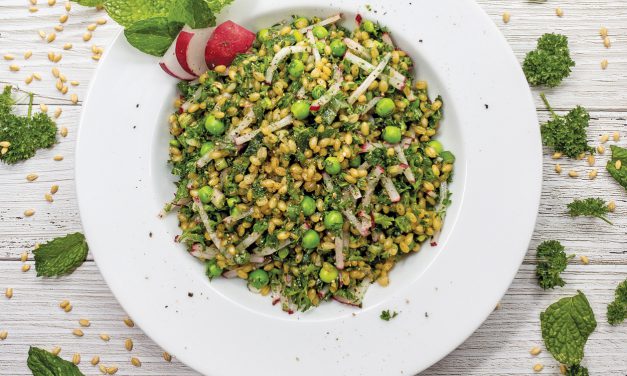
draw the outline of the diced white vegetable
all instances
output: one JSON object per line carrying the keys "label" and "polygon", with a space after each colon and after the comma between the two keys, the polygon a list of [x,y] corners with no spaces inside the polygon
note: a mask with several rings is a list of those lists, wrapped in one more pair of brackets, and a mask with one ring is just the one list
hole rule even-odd
{"label": "diced white vegetable", "polygon": [[401,144],[397,144],[394,148],[398,158],[401,163],[407,165],[407,169],[406,167],[403,172],[408,181],[413,184],[416,180],[412,170],[404,153],[403,146],[402,148]]}
{"label": "diced white vegetable", "polygon": [[224,248],[222,245],[221,241],[218,237],[216,233],[210,224],[208,216],[203,206],[198,197],[194,197],[194,202],[193,206],[198,213],[204,226],[212,241],[216,247],[220,252],[224,252]]}
{"label": "diced white vegetable", "polygon": [[361,56],[365,58],[371,58],[370,53],[368,49],[359,43],[350,38],[344,38],[344,42],[347,46],[350,49],[356,52]]}
{"label": "diced white vegetable", "polygon": [[250,209],[235,216],[229,216],[223,219],[223,221],[226,225],[230,225],[240,220],[249,216],[253,214],[253,208],[250,208]]}
{"label": "diced white vegetable", "polygon": [[344,255],[343,251],[344,245],[344,241],[342,237],[340,236],[336,236],[335,239],[335,264],[336,268],[340,270],[344,269]]}
{"label": "diced white vegetable", "polygon": [[383,98],[381,97],[375,97],[371,99],[361,111],[361,113],[362,115],[368,113],[371,109],[375,107],[378,102]]}
{"label": "diced white vegetable", "polygon": [[309,30],[313,30],[315,27],[320,26],[324,26],[335,23],[336,22],[342,19],[342,15],[343,14],[339,13],[319,22],[320,23],[313,24],[299,30],[300,33],[304,34]]}
{"label": "diced white vegetable", "polygon": [[333,78],[335,82],[329,88],[325,94],[316,100],[314,100],[310,106],[310,111],[317,111],[326,104],[340,91],[342,82],[343,82],[343,77],[342,72],[338,66],[334,66],[334,74]]}
{"label": "diced white vegetable", "polygon": [[377,66],[362,83],[351,95],[348,100],[348,103],[351,104],[355,103],[359,97],[361,95],[366,92],[368,88],[380,75],[389,62],[391,57],[391,53],[387,53],[381,60],[381,61]]}
{"label": "diced white vegetable", "polygon": [[392,180],[386,175],[382,175],[381,178],[382,183],[387,192],[389,197],[392,202],[396,202],[400,201],[400,195],[396,189],[394,185]]}
{"label": "diced white vegetable", "polygon": [[257,232],[254,232],[249,235],[236,246],[236,250],[238,251],[242,251],[249,247],[250,245],[254,243],[261,237],[261,233]]}
{"label": "diced white vegetable", "polygon": [[251,108],[240,122],[239,122],[235,128],[228,132],[227,137],[231,139],[234,139],[241,131],[245,129],[250,125],[256,120],[256,117],[254,112]]}
{"label": "diced white vegetable", "polygon": [[[292,115],[289,115],[284,118],[276,122],[271,124],[267,127],[268,131],[273,132],[291,124],[293,121]],[[261,128],[258,128],[243,136],[235,138],[235,145],[241,145],[246,143],[253,139],[260,131],[261,133]]]}
{"label": "diced white vegetable", "polygon": [[357,229],[362,236],[367,236],[369,232],[362,222],[358,220],[356,216],[348,209],[341,211],[354,228]]}
{"label": "diced white vegetable", "polygon": [[[390,67],[386,69],[389,71],[389,76],[382,73],[380,77],[384,80],[388,80],[390,85],[395,88],[399,90],[403,90],[406,84],[407,78],[399,72]],[[356,65],[361,69],[369,73],[373,71],[376,67],[369,62],[354,54],[349,51],[345,55],[345,59],[350,62]]]}
{"label": "diced white vegetable", "polygon": [[316,45],[316,41],[312,31],[311,29],[306,32],[307,37],[312,49],[314,58],[316,63],[320,62],[321,60],[321,56]]}
{"label": "diced white vegetable", "polygon": [[267,70],[265,76],[265,82],[271,85],[274,73],[283,59],[285,59],[288,55],[310,51],[310,47],[306,46],[288,46],[290,47],[285,47],[278,51],[273,58]]}

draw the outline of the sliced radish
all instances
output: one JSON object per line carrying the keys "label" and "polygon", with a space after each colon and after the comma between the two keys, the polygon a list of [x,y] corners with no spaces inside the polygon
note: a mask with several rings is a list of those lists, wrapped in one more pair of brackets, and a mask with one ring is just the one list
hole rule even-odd
{"label": "sliced radish", "polygon": [[176,56],[179,63],[184,70],[188,73],[199,77],[209,69],[205,60],[204,49],[215,28],[193,29],[186,25],[176,38]]}
{"label": "sliced radish", "polygon": [[163,57],[159,63],[160,66],[165,72],[174,77],[181,80],[185,80],[189,81],[193,80],[197,77],[190,74],[183,69],[178,60],[176,54],[176,41],[168,49]]}
{"label": "sliced radish", "polygon": [[205,60],[208,67],[213,68],[219,65],[230,65],[233,60],[238,54],[246,52],[252,45],[256,37],[254,33],[231,21],[226,21],[215,28],[212,35],[207,42],[205,50]]}
{"label": "sliced radish", "polygon": [[308,26],[299,30],[300,33],[305,34],[308,30],[312,30],[316,27],[320,26],[324,26],[335,23],[336,22],[342,19],[342,13],[341,13],[334,15],[318,23],[311,25]]}
{"label": "sliced radish", "polygon": [[353,104],[357,99],[360,95],[367,91],[368,87],[379,77],[387,65],[391,58],[391,53],[388,53],[382,58],[380,62],[370,74],[362,83],[351,95],[348,100],[348,104]]}

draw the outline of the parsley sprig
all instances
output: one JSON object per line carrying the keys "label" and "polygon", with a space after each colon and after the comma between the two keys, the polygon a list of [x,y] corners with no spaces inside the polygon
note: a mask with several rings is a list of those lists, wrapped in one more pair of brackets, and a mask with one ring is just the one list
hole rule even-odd
{"label": "parsley sprig", "polygon": [[563,79],[569,76],[571,72],[571,68],[575,66],[575,62],[571,59],[567,36],[559,34],[547,33],[540,37],[537,42],[537,48],[527,53],[522,67],[528,81],[531,86],[535,86],[542,85],[550,87],[554,87],[559,85]]}
{"label": "parsley sprig", "polygon": [[609,210],[607,203],[601,198],[587,198],[582,200],[576,199],[574,201],[567,205],[569,214],[571,217],[582,216],[586,216],[595,217],[600,219],[611,225],[614,224],[605,217]]}
{"label": "parsley sprig", "polygon": [[627,317],[627,279],[619,284],[615,291],[615,297],[614,301],[609,304],[607,308],[607,314],[608,322],[612,325],[617,325],[623,322]]}
{"label": "parsley sprig", "polygon": [[556,114],[550,105],[544,93],[539,94],[547,108],[551,113],[552,119],[541,125],[541,133],[543,144],[553,149],[557,152],[561,152],[571,158],[576,158],[581,154],[587,152],[593,153],[594,149],[588,144],[587,137],[587,130],[590,118],[589,113],[581,106],[576,107],[562,117]]}
{"label": "parsley sprig", "polygon": [[560,274],[566,269],[568,262],[574,255],[567,256],[561,243],[555,240],[549,240],[543,242],[538,246],[536,256],[537,258],[536,273],[539,285],[544,289],[554,288],[557,286],[563,287],[565,283]]}

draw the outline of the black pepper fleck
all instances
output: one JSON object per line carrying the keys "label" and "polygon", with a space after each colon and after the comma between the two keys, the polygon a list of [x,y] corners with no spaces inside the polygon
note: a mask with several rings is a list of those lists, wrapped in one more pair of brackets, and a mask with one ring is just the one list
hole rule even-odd
{"label": "black pepper fleck", "polygon": [[487,104],[483,105],[485,106],[485,109],[489,109],[489,105]]}
{"label": "black pepper fleck", "polygon": [[191,292],[188,292],[187,296],[188,294],[188,297],[192,297],[195,295]]}

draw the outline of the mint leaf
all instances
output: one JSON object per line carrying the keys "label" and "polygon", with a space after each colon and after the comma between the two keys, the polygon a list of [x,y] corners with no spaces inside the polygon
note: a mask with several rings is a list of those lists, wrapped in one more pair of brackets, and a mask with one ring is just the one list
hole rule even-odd
{"label": "mint leaf", "polygon": [[608,322],[612,325],[618,325],[624,321],[627,317],[627,279],[617,286],[615,293],[615,300],[608,305],[607,310],[607,316]]}
{"label": "mint leaf", "polygon": [[75,233],[54,239],[51,241],[42,245],[33,252],[35,256],[35,267],[37,272],[37,276],[51,277],[56,276],[66,275],[71,273],[84,262],[88,252],[88,246],[82,233]]}
{"label": "mint leaf", "polygon": [[139,21],[126,28],[124,33],[129,43],[139,50],[145,53],[156,56],[163,56],[166,51],[174,41],[176,37],[184,25],[181,23],[171,22],[165,17],[156,17]]}
{"label": "mint leaf", "polygon": [[597,323],[595,319],[594,314],[585,295],[580,290],[576,296],[563,298],[549,306],[545,311],[540,314],[542,336],[547,349],[557,361],[566,365],[571,366],[580,364],[584,354],[584,348],[589,335],[595,330]]}
{"label": "mint leaf", "polygon": [[71,0],[79,4],[84,6],[91,7],[102,6],[104,1],[105,0]]}
{"label": "mint leaf", "polygon": [[123,26],[128,27],[136,22],[157,17],[167,17],[174,3],[174,0],[105,0],[104,5],[106,10],[111,18]]}
{"label": "mint leaf", "polygon": [[[611,144],[612,157],[610,161],[608,161],[606,168],[610,174],[621,186],[627,190],[627,149],[612,145]],[[619,160],[621,161],[621,169],[616,169],[615,163]]]}
{"label": "mint leaf", "polygon": [[32,372],[33,376],[84,376],[77,366],[70,362],[64,360],[57,356],[37,347],[30,347],[28,354],[27,365]]}
{"label": "mint leaf", "polygon": [[223,8],[231,4],[234,0],[205,0],[208,4],[211,10],[214,14],[218,14]]}
{"label": "mint leaf", "polygon": [[205,28],[209,26],[215,26],[216,22],[215,17],[209,6],[205,0],[176,0],[170,11],[168,18],[173,22],[179,22],[187,25],[194,29]]}

